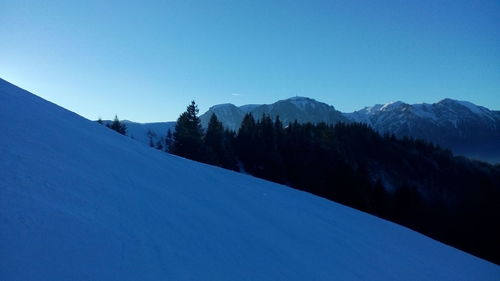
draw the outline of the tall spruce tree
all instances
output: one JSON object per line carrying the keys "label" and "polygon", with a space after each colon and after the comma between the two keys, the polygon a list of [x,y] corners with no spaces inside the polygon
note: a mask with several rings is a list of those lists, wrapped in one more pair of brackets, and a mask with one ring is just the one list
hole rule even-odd
{"label": "tall spruce tree", "polygon": [[215,114],[212,114],[207,129],[204,139],[204,143],[206,151],[206,162],[210,164],[233,170],[238,170],[237,159],[234,150],[234,143],[235,133],[224,129],[223,124],[217,118]]}
{"label": "tall spruce tree", "polygon": [[151,147],[155,147],[154,141],[152,140],[156,138],[156,133],[155,133],[149,129],[148,128],[147,135],[147,136],[149,140],[149,146]]}
{"label": "tall spruce tree", "polygon": [[185,111],[178,117],[173,136],[173,141],[169,148],[169,151],[174,154],[197,161],[205,161],[205,154],[203,142],[203,132],[198,114],[199,110],[195,102],[193,100]]}
{"label": "tall spruce tree", "polygon": [[253,174],[256,169],[256,163],[255,154],[257,151],[256,145],[257,135],[257,125],[253,116],[248,112],[244,117],[236,137],[236,152],[239,158],[243,164],[245,170]]}
{"label": "tall spruce tree", "polygon": [[165,137],[165,148],[167,152],[168,152],[171,145],[173,141],[173,135],[170,128],[167,131],[167,133]]}
{"label": "tall spruce tree", "polygon": [[233,170],[237,171],[241,170],[239,168],[238,161],[235,149],[235,143],[236,133],[233,131],[226,129],[224,131],[223,137],[223,141],[222,145],[223,149],[223,156],[221,159],[221,164],[224,168]]}
{"label": "tall spruce tree", "polygon": [[123,135],[126,135],[127,128],[125,124],[118,119],[117,115],[115,115],[114,120],[109,124],[106,126],[108,127]]}
{"label": "tall spruce tree", "polygon": [[210,119],[208,125],[204,141],[207,151],[207,163],[215,165],[221,165],[221,159],[224,153],[223,148],[224,129],[222,123],[218,120],[216,115],[212,114]]}

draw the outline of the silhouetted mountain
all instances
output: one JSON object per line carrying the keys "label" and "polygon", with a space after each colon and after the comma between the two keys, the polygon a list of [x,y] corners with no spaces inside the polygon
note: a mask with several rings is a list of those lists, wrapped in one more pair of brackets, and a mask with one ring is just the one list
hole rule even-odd
{"label": "silhouetted mountain", "polygon": [[211,107],[207,112],[200,116],[204,128],[213,112],[214,112],[225,127],[234,130],[238,129],[245,114],[250,112],[257,120],[264,114],[269,115],[274,119],[278,115],[282,122],[286,125],[296,120],[303,124],[308,122],[315,123],[324,122],[328,124],[334,124],[340,121],[350,121],[343,116],[341,112],[337,111],[333,106],[305,97],[293,97],[288,99],[278,101],[272,104],[256,105],[246,105],[238,107],[231,104],[222,104]]}

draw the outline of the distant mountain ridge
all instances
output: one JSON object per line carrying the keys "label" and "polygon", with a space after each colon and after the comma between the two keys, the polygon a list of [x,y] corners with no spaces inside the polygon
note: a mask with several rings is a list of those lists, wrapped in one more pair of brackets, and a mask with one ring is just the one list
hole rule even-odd
{"label": "distant mountain ridge", "polygon": [[253,105],[245,105],[238,107],[232,104],[222,104],[213,106],[205,113],[200,116],[203,126],[206,127],[212,114],[216,114],[219,120],[229,129],[236,130],[238,129],[245,114],[250,112],[255,118],[259,118],[264,114],[269,115],[274,119],[277,115],[285,125],[296,120],[301,123],[311,122],[312,123],[318,123],[323,122],[333,124],[341,121],[346,122],[350,121],[340,112],[336,110],[333,106],[315,100],[310,98],[297,96],[287,99],[278,101],[272,104]]}
{"label": "distant mountain ridge", "polygon": [[224,104],[212,106],[207,112],[201,115],[202,125],[206,126],[211,115],[215,113],[220,121],[229,129],[237,130],[245,114],[250,113],[258,118],[264,114],[269,114],[274,119],[277,115],[285,125],[296,120],[300,123],[310,122],[315,123],[324,122],[330,124],[334,124],[338,122],[358,122],[368,124],[380,133],[389,133],[401,137],[405,136],[427,140],[449,149],[458,154],[491,162],[500,162],[500,112],[465,101],[460,101],[447,98],[435,103],[410,104],[400,101],[366,107],[360,110],[350,113],[342,113],[330,105],[305,97],[293,97],[267,105],[245,105],[238,107],[232,104]]}
{"label": "distant mountain ridge", "polygon": [[456,153],[483,160],[494,162],[500,162],[500,112],[487,109],[469,102],[450,99],[444,99],[438,102],[431,104],[424,103],[420,104],[409,104],[399,101],[383,105],[379,104],[350,113],[344,113],[344,116],[355,122],[365,123],[382,133],[390,133],[400,137],[407,136],[431,141],[444,147],[449,148]]}
{"label": "distant mountain ridge", "polygon": [[[324,122],[330,124],[334,124],[338,122],[357,122],[367,124],[380,133],[389,133],[399,137],[412,137],[426,140],[450,149],[456,154],[494,163],[500,163],[500,112],[465,101],[460,101],[447,98],[435,103],[410,104],[400,101],[383,104],[378,104],[350,113],[343,113],[337,110],[333,106],[305,97],[293,97],[288,99],[280,100],[272,104],[253,104],[238,106],[228,103],[211,106],[209,110],[200,116],[202,126],[206,128],[211,115],[215,114],[226,128],[237,131],[245,114],[250,113],[257,119],[264,114],[270,115],[273,119],[279,116],[284,125],[296,120],[300,123],[310,122],[315,123]],[[141,123],[126,121],[128,128],[128,135],[148,145],[151,140],[147,134],[149,129],[153,133],[153,142],[163,141],[168,129],[175,130],[175,122]]]}

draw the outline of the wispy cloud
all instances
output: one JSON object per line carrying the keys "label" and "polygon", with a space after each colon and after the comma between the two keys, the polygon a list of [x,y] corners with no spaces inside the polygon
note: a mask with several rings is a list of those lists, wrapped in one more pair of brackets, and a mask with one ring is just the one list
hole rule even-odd
{"label": "wispy cloud", "polygon": [[235,96],[239,96],[242,94],[238,93],[233,93],[230,95]]}

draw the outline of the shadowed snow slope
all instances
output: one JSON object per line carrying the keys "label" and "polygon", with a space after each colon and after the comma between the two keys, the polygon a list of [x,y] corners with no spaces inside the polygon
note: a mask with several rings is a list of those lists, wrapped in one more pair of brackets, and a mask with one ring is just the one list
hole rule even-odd
{"label": "shadowed snow slope", "polygon": [[305,193],[248,176],[182,159],[150,148],[33,95],[0,79],[0,237],[0,280],[304,280],[499,280],[500,267],[467,254],[397,225]]}

